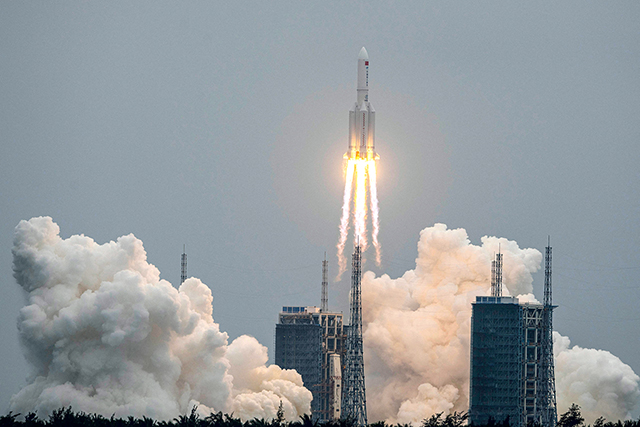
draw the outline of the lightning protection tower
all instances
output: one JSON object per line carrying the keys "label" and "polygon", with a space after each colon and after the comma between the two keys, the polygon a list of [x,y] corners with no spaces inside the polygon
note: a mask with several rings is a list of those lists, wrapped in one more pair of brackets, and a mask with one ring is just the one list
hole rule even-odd
{"label": "lightning protection tower", "polygon": [[366,397],[363,354],[361,300],[361,246],[356,242],[352,259],[352,267],[350,305],[350,323],[347,336],[347,348],[345,360],[345,371],[343,383],[342,412],[343,419],[352,419],[358,427],[367,427]]}
{"label": "lightning protection tower", "polygon": [[496,254],[495,259],[491,265],[491,274],[492,278],[491,283],[491,296],[498,297],[502,297],[502,276],[503,256],[500,251]]}
{"label": "lightning protection tower", "polygon": [[545,266],[544,297],[542,313],[542,335],[541,339],[540,373],[539,379],[540,383],[540,401],[538,419],[543,427],[552,427],[556,425],[557,421],[557,414],[555,382],[553,346],[553,324],[552,319],[554,307],[552,303],[552,281],[551,277],[552,271],[552,249],[550,245],[550,238],[548,238],[548,244],[545,250]]}
{"label": "lightning protection tower", "polygon": [[327,278],[328,270],[328,262],[326,259],[326,251],[324,257],[322,264],[322,281],[321,288],[322,286],[321,295],[321,312],[328,312],[328,282]]}
{"label": "lightning protection tower", "polygon": [[183,252],[181,256],[181,278],[180,283],[182,284],[187,278],[187,256],[185,251],[186,245],[183,245]]}

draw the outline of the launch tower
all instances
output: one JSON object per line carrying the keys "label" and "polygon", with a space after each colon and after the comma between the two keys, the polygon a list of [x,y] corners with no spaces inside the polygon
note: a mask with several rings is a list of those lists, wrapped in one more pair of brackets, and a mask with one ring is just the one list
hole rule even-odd
{"label": "launch tower", "polygon": [[350,323],[347,335],[347,345],[344,377],[343,381],[342,414],[343,419],[352,419],[358,427],[367,427],[366,397],[363,354],[361,297],[361,246],[356,242],[352,259],[352,267],[350,305]]}
{"label": "launch tower", "polygon": [[556,425],[557,421],[557,414],[553,346],[553,324],[552,319],[554,306],[552,304],[552,284],[551,275],[552,249],[550,245],[550,239],[548,239],[548,244],[545,250],[545,266],[544,299],[542,313],[542,328],[540,366],[539,386],[540,394],[540,404],[536,418],[543,427],[552,427]]}

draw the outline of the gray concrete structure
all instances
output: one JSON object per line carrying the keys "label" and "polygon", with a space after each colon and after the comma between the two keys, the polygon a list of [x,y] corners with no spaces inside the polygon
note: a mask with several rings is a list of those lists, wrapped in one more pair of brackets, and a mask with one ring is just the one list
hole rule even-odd
{"label": "gray concrete structure", "polygon": [[343,314],[326,312],[315,306],[307,307],[292,307],[286,306],[279,315],[279,322],[276,326],[275,355],[275,363],[283,369],[294,369],[301,374],[305,387],[313,393],[312,409],[312,415],[315,420],[324,421],[340,418],[341,409],[341,362],[343,358],[346,338],[343,323]]}
{"label": "gray concrete structure", "polygon": [[545,364],[542,348],[544,333],[544,318],[545,306],[541,304],[519,304],[516,297],[478,296],[472,307],[471,336],[470,421],[474,424],[486,424],[490,417],[499,422],[509,417],[510,426],[521,427],[530,422],[545,423],[544,415],[551,401],[555,410],[555,396],[546,396],[551,391],[545,385]]}

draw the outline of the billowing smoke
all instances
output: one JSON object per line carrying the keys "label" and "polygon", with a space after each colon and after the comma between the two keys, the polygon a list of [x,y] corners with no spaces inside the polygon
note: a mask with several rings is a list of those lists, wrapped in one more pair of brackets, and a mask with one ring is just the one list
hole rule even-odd
{"label": "billowing smoke", "polygon": [[[401,278],[391,279],[387,274],[379,277],[368,271],[363,278],[363,310],[366,377],[370,420],[384,420],[395,423],[417,423],[435,413],[442,412],[463,411],[468,409],[471,304],[477,295],[487,295],[489,291],[491,261],[500,248],[504,256],[504,295],[517,295],[523,301],[535,301],[532,294],[532,274],[539,269],[542,259],[541,253],[534,249],[522,249],[514,242],[503,238],[483,237],[481,247],[471,244],[464,229],[448,230],[443,223],[421,231],[415,270],[407,271]],[[639,379],[630,367],[608,352],[569,347],[569,339],[556,334],[555,344],[558,410],[563,413],[573,401],[582,406],[588,423],[601,414],[611,420],[624,419],[636,404],[640,394]]]}
{"label": "billowing smoke", "polygon": [[148,416],[159,419],[169,419],[188,412],[195,404],[203,414],[212,411],[232,412],[243,419],[275,417],[281,401],[287,419],[297,419],[299,415],[310,412],[311,393],[303,387],[301,377],[294,371],[266,365],[267,349],[251,337],[241,336],[228,345],[228,337],[212,319],[212,291],[196,278],[187,279],[177,290],[166,280],[160,280],[158,269],[147,262],[142,242],[131,234],[102,245],[83,235],[62,239],[59,235],[59,227],[47,216],[20,222],[16,229],[14,244],[14,276],[26,293],[27,304],[20,311],[18,322],[19,332],[32,373],[26,386],[11,399],[10,410],[23,413],[36,410],[42,417],[57,408],[71,405],[74,409],[109,416]]}
{"label": "billowing smoke", "polygon": [[624,419],[635,406],[640,396],[638,385],[640,379],[629,366],[623,363],[619,358],[604,350],[587,349],[576,346],[570,347],[570,339],[554,332],[554,350],[556,361],[556,382],[558,389],[562,391],[558,396],[558,408],[566,408],[573,402],[578,403],[581,407],[582,414],[588,422],[602,416],[609,420]]}

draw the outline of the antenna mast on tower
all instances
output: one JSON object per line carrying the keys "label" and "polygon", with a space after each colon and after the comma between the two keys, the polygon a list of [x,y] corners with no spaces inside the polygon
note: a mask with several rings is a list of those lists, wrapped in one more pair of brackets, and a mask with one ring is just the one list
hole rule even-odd
{"label": "antenna mast on tower", "polygon": [[321,303],[321,312],[328,312],[328,282],[327,278],[328,268],[328,262],[326,259],[326,251],[324,254],[324,260],[322,263],[322,280]]}
{"label": "antenna mast on tower", "polygon": [[180,283],[182,284],[187,278],[187,256],[185,251],[186,245],[183,245],[183,252],[181,256],[181,278]]}
{"label": "antenna mast on tower", "polygon": [[545,250],[545,270],[544,293],[544,306],[552,306],[552,249],[550,246],[550,236],[548,236],[548,244]]}
{"label": "antenna mast on tower", "polygon": [[502,274],[503,256],[501,253],[500,248],[499,251],[495,256],[495,260],[491,264],[491,296],[498,297],[502,297]]}

